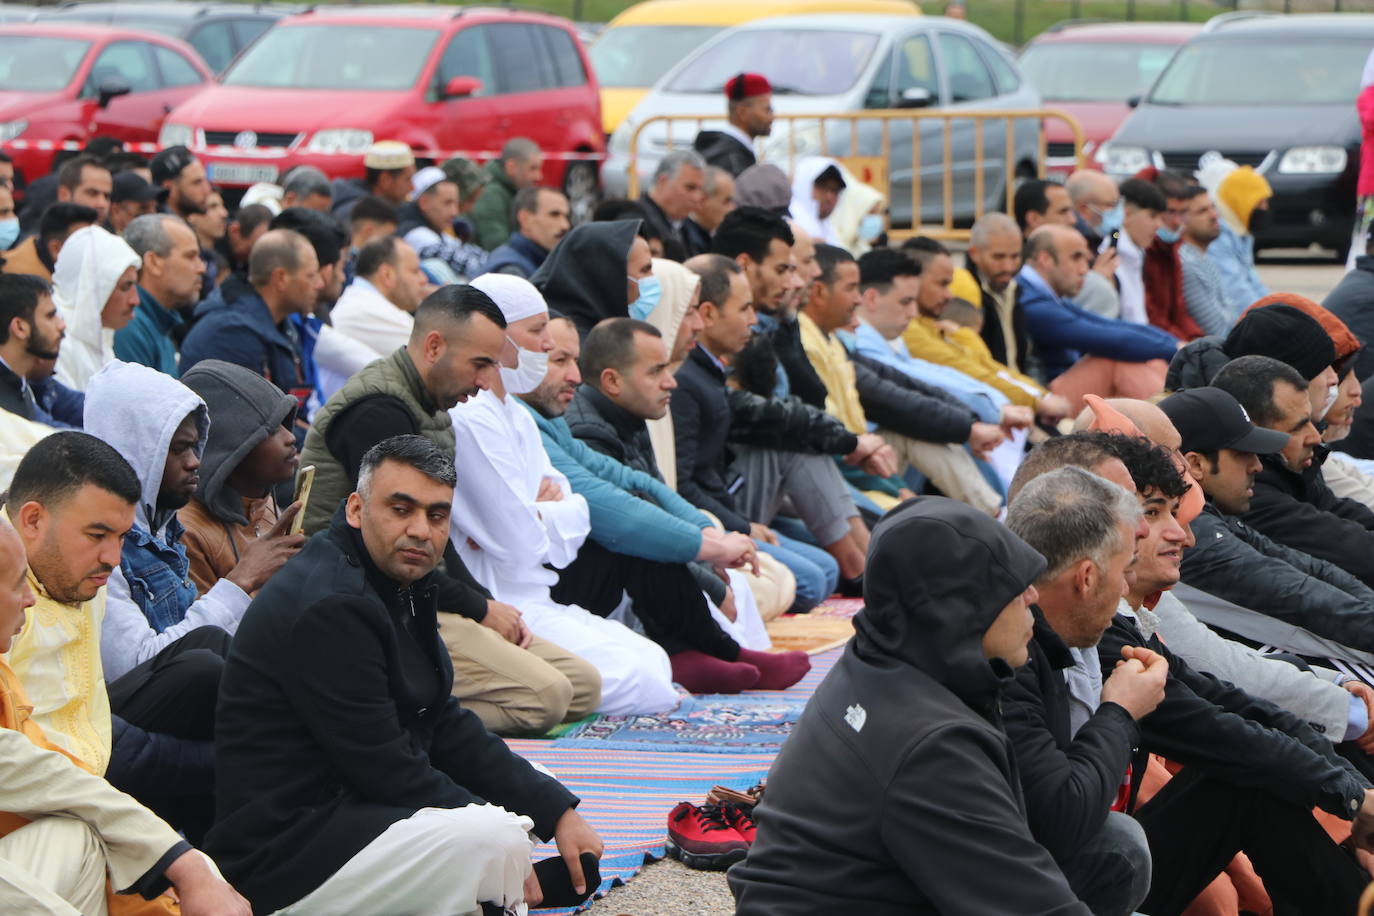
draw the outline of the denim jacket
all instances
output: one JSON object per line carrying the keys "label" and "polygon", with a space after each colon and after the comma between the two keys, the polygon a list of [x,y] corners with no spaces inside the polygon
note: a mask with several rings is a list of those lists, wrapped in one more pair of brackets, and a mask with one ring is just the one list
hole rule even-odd
{"label": "denim jacket", "polygon": [[184,530],[179,520],[174,515],[166,528],[166,542],[159,540],[137,524],[125,535],[121,560],[121,570],[128,583],[132,599],[136,602],[154,630],[160,633],[183,620],[190,605],[197,600],[198,591],[189,574],[189,562],[180,539]]}

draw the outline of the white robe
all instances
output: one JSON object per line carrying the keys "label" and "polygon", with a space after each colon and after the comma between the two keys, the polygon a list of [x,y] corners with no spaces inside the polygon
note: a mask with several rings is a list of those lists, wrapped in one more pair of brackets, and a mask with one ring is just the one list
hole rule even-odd
{"label": "white robe", "polygon": [[[573,493],[567,479],[550,464],[537,428],[526,409],[510,395],[504,401],[491,391],[485,391],[451,410],[456,436],[455,464],[458,472],[451,523],[451,541],[474,577],[491,591],[495,599],[519,608],[532,632],[591,662],[603,676],[600,713],[618,715],[663,713],[679,703],[668,657],[661,647],[617,622],[597,616],[579,607],[557,604],[549,593],[559,576],[543,564],[564,567],[573,560],[591,528],[586,498]],[[544,477],[557,481],[564,492],[561,501],[534,501]]]}
{"label": "white robe", "polygon": [[413,315],[396,306],[363,277],[355,277],[330,311],[330,321],[333,328],[368,347],[379,357],[389,356],[398,348],[407,344],[414,324]]}

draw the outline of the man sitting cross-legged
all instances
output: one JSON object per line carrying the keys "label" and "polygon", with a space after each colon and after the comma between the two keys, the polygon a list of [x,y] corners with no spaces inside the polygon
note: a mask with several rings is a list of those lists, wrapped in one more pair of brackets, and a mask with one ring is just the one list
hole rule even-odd
{"label": "man sitting cross-legged", "polygon": [[601,856],[601,840],[574,809],[579,801],[555,780],[515,755],[452,696],[452,666],[438,631],[434,574],[448,542],[455,473],[452,456],[422,436],[397,436],[379,443],[361,458],[357,487],[329,524],[253,599],[224,667],[216,740],[219,817],[206,846],[263,914],[468,913],[486,902],[518,912],[543,896],[530,871],[531,834],[556,840],[576,892],[586,891],[582,856]]}

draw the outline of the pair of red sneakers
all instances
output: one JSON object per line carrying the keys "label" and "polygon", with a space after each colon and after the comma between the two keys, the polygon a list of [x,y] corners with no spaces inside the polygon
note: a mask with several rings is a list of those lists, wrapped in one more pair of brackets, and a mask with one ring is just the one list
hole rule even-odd
{"label": "pair of red sneakers", "polygon": [[755,838],[756,829],[752,816],[752,807],[738,802],[712,803],[697,805],[684,801],[675,806],[668,816],[668,853],[681,861],[690,868],[708,870],[722,870],[744,859]]}

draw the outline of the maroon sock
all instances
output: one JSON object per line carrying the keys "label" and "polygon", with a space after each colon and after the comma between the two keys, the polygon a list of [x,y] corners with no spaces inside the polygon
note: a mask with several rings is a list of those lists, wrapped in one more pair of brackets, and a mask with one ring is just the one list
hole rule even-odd
{"label": "maroon sock", "polygon": [[685,650],[669,657],[674,680],[693,693],[713,693],[732,694],[756,687],[760,679],[760,671],[755,665],[738,662],[730,662],[710,656],[696,650]]}
{"label": "maroon sock", "polygon": [[739,651],[738,661],[754,666],[760,671],[760,677],[754,689],[767,690],[783,690],[797,683],[811,668],[808,654],[801,651],[792,651],[780,653],[770,653],[746,649],[741,647]]}

